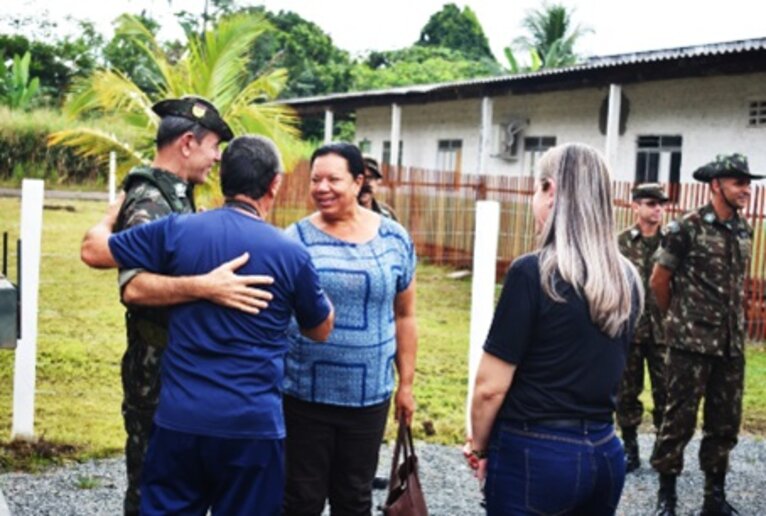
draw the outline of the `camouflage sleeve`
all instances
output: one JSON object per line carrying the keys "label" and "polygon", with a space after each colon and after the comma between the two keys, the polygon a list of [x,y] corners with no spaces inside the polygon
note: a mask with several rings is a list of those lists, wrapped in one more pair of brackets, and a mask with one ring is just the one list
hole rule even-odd
{"label": "camouflage sleeve", "polygon": [[685,257],[691,244],[690,236],[687,228],[682,224],[677,221],[671,221],[668,225],[660,246],[657,250],[654,256],[656,263],[672,271],[676,270]]}
{"label": "camouflage sleeve", "polygon": [[173,212],[170,206],[157,190],[156,196],[152,195],[136,199],[130,206],[126,207],[125,214],[125,229],[156,220],[165,217]]}
{"label": "camouflage sleeve", "polygon": [[[144,183],[137,186],[139,190],[134,192],[133,199],[125,206],[124,211],[125,222],[124,229],[126,229],[156,220],[165,217],[173,212],[170,206],[157,188],[147,183]],[[145,271],[142,269],[120,269],[118,276],[118,283],[121,295],[126,285],[138,274]]]}
{"label": "camouflage sleeve", "polygon": [[628,231],[621,231],[618,236],[618,244],[619,252],[625,256],[627,256],[628,248]]}

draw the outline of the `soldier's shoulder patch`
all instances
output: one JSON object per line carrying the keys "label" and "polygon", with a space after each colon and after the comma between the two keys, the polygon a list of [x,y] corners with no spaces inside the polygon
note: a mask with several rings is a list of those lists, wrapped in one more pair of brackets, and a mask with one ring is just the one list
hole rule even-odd
{"label": "soldier's shoulder patch", "polygon": [[674,220],[673,219],[666,227],[666,231],[671,234],[680,232],[681,228],[681,227],[678,221]]}
{"label": "soldier's shoulder patch", "polygon": [[716,217],[714,213],[710,212],[706,213],[703,217],[703,219],[706,223],[711,224],[715,222],[716,221]]}
{"label": "soldier's shoulder patch", "polygon": [[637,238],[640,234],[640,230],[636,228],[632,228],[629,233],[630,238],[633,239]]}

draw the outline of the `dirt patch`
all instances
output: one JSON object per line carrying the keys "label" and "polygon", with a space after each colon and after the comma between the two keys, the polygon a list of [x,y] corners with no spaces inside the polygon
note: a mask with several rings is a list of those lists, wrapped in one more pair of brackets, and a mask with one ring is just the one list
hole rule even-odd
{"label": "dirt patch", "polygon": [[9,442],[0,443],[0,473],[13,471],[36,472],[51,466],[64,464],[75,460],[81,455],[82,447],[67,443],[48,441],[43,436],[34,441],[16,440]]}

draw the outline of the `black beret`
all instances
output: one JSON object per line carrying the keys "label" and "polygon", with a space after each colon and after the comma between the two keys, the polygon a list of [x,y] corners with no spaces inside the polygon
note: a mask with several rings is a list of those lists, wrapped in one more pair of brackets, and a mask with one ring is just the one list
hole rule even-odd
{"label": "black beret", "polygon": [[712,161],[695,170],[693,174],[694,179],[703,182],[710,182],[712,179],[726,177],[756,179],[761,179],[765,176],[750,173],[747,159],[743,154],[736,153],[729,155],[719,155]]}
{"label": "black beret", "polygon": [[202,126],[212,131],[218,135],[222,141],[228,141],[232,139],[234,135],[230,127],[223,119],[218,111],[212,103],[200,97],[192,96],[186,96],[179,99],[168,99],[160,101],[152,106],[152,110],[160,117],[171,116],[181,117],[198,123]]}
{"label": "black beret", "polygon": [[632,189],[632,200],[634,201],[647,198],[651,199],[655,199],[662,202],[668,202],[668,197],[665,193],[662,185],[658,183],[644,183],[636,186]]}

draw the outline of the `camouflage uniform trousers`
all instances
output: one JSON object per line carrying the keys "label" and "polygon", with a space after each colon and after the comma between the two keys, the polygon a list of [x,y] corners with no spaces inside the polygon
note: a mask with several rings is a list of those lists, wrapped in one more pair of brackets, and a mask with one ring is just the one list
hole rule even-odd
{"label": "camouflage uniform trousers", "polygon": [[652,412],[652,418],[655,429],[659,430],[665,405],[666,392],[664,364],[667,347],[663,345],[658,345],[650,339],[638,342],[633,342],[630,347],[627,363],[621,381],[618,392],[616,417],[618,425],[622,428],[634,428],[639,426],[642,420],[644,408],[639,397],[644,388],[644,361],[647,365],[651,384],[651,392],[654,405]]}
{"label": "camouflage uniform trousers", "polygon": [[705,397],[703,412],[703,435],[699,452],[700,466],[703,472],[711,474],[727,472],[729,454],[736,444],[742,416],[742,407],[745,361],[743,356],[731,357],[712,356],[671,348],[667,352],[666,366],[667,392],[666,407],[651,462],[652,466],[661,474],[679,474],[683,468],[683,450],[694,434],[698,409],[701,398]]}
{"label": "camouflage uniform trousers", "polygon": [[137,318],[126,312],[126,322],[128,346],[122,360],[121,374],[123,386],[123,396],[122,411],[127,438],[125,448],[127,476],[128,483],[124,501],[124,515],[138,515],[140,507],[140,495],[141,473],[153,423],[154,414],[159,400],[160,384],[160,364],[167,337],[165,329],[157,324]]}

